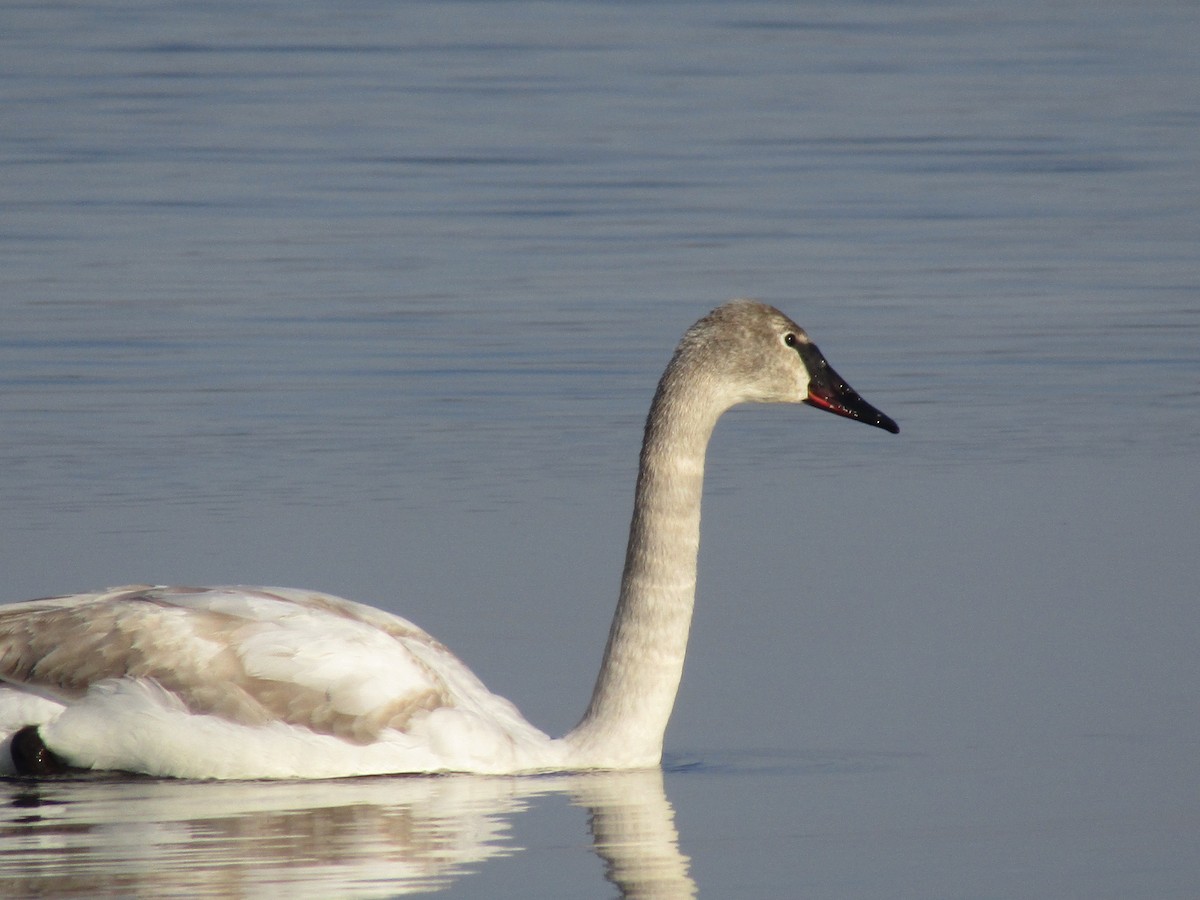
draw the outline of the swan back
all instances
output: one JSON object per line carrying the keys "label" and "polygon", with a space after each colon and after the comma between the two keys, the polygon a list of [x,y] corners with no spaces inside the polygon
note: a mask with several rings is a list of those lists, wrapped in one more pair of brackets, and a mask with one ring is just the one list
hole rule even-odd
{"label": "swan back", "polygon": [[[28,602],[0,608],[0,735],[32,722],[67,765],[85,768],[116,769],[182,777],[322,777],[410,771],[510,771],[559,766],[552,741],[524,720],[510,702],[493,694],[450,651],[413,623],[377,609],[318,592],[279,588],[131,586],[98,593]],[[28,692],[43,701],[35,710],[19,699]],[[11,710],[17,721],[4,721]]]}

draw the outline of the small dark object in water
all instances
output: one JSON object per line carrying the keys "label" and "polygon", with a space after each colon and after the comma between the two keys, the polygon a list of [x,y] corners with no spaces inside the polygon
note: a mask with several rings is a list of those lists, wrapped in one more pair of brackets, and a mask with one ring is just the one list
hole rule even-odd
{"label": "small dark object in water", "polygon": [[12,737],[10,750],[14,766],[18,775],[41,777],[67,774],[75,770],[53,753],[45,744],[40,736],[37,726],[28,725],[15,732]]}

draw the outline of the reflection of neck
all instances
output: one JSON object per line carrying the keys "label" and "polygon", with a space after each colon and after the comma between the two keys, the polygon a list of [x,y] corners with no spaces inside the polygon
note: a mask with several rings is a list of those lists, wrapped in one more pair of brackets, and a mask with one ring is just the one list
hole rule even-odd
{"label": "reflection of neck", "polygon": [[715,422],[723,410],[705,387],[705,378],[695,378],[687,359],[677,355],[659,385],[647,422],[620,596],[600,671],[588,709],[579,725],[566,738],[578,765],[594,767],[655,766],[660,762],[663,738],[681,678],[694,601],[705,451]]}
{"label": "reflection of neck", "polygon": [[591,830],[596,852],[606,862],[606,878],[620,889],[620,897],[629,899],[681,900],[696,897],[697,887],[688,872],[688,859],[679,850],[673,810],[664,792],[662,771],[656,768],[616,773],[605,773],[571,779],[571,792],[576,803],[589,809]]}

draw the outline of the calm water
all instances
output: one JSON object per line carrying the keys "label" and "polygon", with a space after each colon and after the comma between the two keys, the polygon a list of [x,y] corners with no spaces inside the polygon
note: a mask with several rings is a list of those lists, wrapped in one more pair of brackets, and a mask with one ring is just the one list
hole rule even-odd
{"label": "calm water", "polygon": [[487,3],[9,3],[0,13],[0,555],[4,600],[138,581],[284,584],[324,589],[402,612],[441,637],[536,723],[558,733],[575,723],[591,687],[619,575],[641,421],[656,377],[683,328],[731,295],[759,295],[804,323],[843,376],[902,425],[898,438],[804,409],[739,409],[721,425],[711,450],[698,614],[664,774],[551,779],[371,779],[308,785],[218,785],[129,780],[0,785],[0,892],[10,896],[61,894],[380,896],[421,890],[456,897],[1193,897],[1200,878],[1200,663],[1196,550],[1200,527],[1200,11],[1191,3]]}

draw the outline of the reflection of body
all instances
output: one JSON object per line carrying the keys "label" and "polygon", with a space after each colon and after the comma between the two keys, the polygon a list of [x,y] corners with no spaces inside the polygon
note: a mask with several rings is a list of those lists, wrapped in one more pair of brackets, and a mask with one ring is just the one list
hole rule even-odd
{"label": "reflection of body", "polygon": [[0,611],[0,726],[7,738],[13,770],[36,775],[64,766],[204,778],[313,778],[383,773],[448,771],[502,773],[656,766],[681,675],[694,598],[704,458],[711,430],[725,409],[742,402],[803,402],[895,432],[896,424],[861,399],[830,367],[802,329],[770,306],[737,300],[718,309],[687,330],[662,378],[648,416],[620,598],[592,700],[578,727],[555,741],[525,721],[510,703],[490,693],[459,660],[421,629],[394,615],[326,595],[281,589],[132,588],[17,604]]}
{"label": "reflection of body", "polygon": [[596,852],[605,860],[608,878],[629,898],[685,898],[695,896],[658,769],[540,778],[468,777],[375,778],[301,783],[192,783],[148,780],[44,782],[4,787],[9,802],[0,807],[0,842],[7,848],[0,876],[0,896],[120,894],[150,896],[221,892],[232,897],[287,893],[292,896],[384,896],[438,889],[488,859],[515,851],[506,841],[510,818],[539,794],[563,792],[588,810]]}

